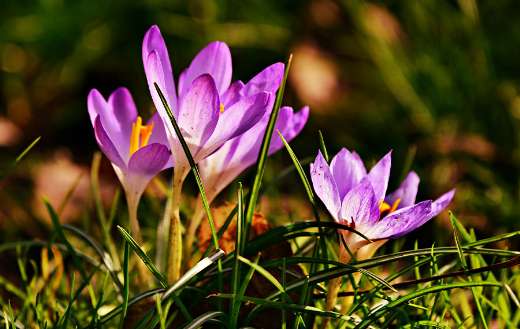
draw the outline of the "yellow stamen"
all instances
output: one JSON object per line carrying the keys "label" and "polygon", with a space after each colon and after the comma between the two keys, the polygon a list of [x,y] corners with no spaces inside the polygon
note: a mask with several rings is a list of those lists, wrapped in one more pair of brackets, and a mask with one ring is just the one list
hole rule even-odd
{"label": "yellow stamen", "polygon": [[153,122],[151,124],[143,127],[142,128],[140,132],[140,146],[143,147],[147,145],[152,134],[153,128],[154,127]]}
{"label": "yellow stamen", "polygon": [[220,103],[220,113],[224,113],[225,107],[224,109],[224,104]]}
{"label": "yellow stamen", "polygon": [[142,119],[139,115],[136,120],[132,125],[132,129],[131,133],[130,140],[129,154],[130,156],[138,150],[138,149],[147,145],[151,136],[153,129],[153,122],[149,125],[142,125]]}
{"label": "yellow stamen", "polygon": [[382,200],[379,206],[379,209],[381,213],[391,209],[391,206],[387,203],[383,201]]}
{"label": "yellow stamen", "polygon": [[391,206],[387,203],[385,201],[381,201],[379,207],[380,212],[381,214],[384,213],[388,214],[394,212],[398,207],[401,201],[400,197],[399,199],[398,197],[393,203]]}
{"label": "yellow stamen", "polygon": [[394,202],[390,210],[390,213],[394,212],[398,207],[401,201],[400,197],[399,199],[398,197]]}

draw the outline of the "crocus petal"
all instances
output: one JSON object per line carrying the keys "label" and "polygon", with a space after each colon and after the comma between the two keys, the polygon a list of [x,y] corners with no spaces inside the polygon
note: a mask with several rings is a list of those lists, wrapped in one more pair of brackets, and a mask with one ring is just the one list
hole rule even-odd
{"label": "crocus petal", "polygon": [[242,96],[241,91],[243,89],[244,85],[242,81],[238,80],[238,81],[233,82],[225,92],[221,95],[220,100],[224,106],[225,110],[234,104],[238,101],[239,101]]}
{"label": "crocus petal", "polygon": [[342,201],[341,211],[340,213],[341,219],[349,223],[354,223],[355,228],[369,226],[376,222],[379,216],[378,202],[376,198],[370,181],[365,177],[359,184],[355,186],[347,193]]}
{"label": "crocus petal", "polygon": [[123,127],[127,127],[131,125],[136,120],[137,116],[137,109],[135,103],[131,94],[128,89],[123,87],[118,87],[110,96],[108,100],[108,104],[112,111],[115,118],[120,125],[122,130],[124,130]]}
{"label": "crocus petal", "polygon": [[391,163],[391,150],[369,171],[368,177],[371,183],[374,190],[375,195],[378,201],[384,201],[389,179],[390,175]]}
{"label": "crocus petal", "polygon": [[352,153],[344,148],[331,160],[331,169],[339,190],[340,198],[343,199],[347,193],[347,192],[351,190],[353,186],[357,185],[367,174],[364,164],[357,153]]}
{"label": "crocus petal", "polygon": [[92,89],[89,93],[87,99],[87,106],[90,120],[93,127],[95,126],[95,121],[98,116],[104,115],[108,113],[108,105],[105,99],[97,89]]}
{"label": "crocus petal", "polygon": [[339,213],[341,208],[339,194],[335,180],[326,161],[320,151],[319,151],[314,163],[311,164],[310,168],[311,178],[315,192],[325,205],[333,218],[337,221],[340,221]]}
{"label": "crocus petal", "polygon": [[214,131],[218,121],[219,113],[219,96],[213,79],[209,74],[204,74],[193,81],[191,87],[182,97],[180,101],[180,109],[178,119],[178,124],[181,129],[184,138],[190,147],[190,149],[195,156],[199,149],[208,139]]}
{"label": "crocus petal", "polygon": [[156,143],[152,143],[137,150],[131,157],[128,164],[128,170],[133,173],[145,176],[153,177],[165,168],[170,158],[170,152],[165,145]]}
{"label": "crocus petal", "polygon": [[211,154],[225,142],[243,133],[248,130],[256,124],[272,106],[273,100],[271,94],[262,92],[252,96],[241,99],[228,109],[225,109],[223,113],[220,113],[217,124],[211,137],[206,144],[206,149],[207,155]]}
{"label": "crocus petal", "polygon": [[280,85],[283,78],[284,72],[284,67],[285,67],[283,63],[275,63],[266,68],[259,73],[254,77],[246,84],[242,90],[242,95],[252,95],[263,91],[272,93],[276,92]]}
{"label": "crocus petal", "polygon": [[431,211],[432,203],[430,199],[419,203],[415,205],[400,209],[388,215],[374,225],[368,230],[363,233],[369,238],[373,240],[380,239],[397,238],[406,234],[414,230],[424,224],[427,220]]}
{"label": "crocus petal", "polygon": [[386,201],[390,206],[400,198],[398,209],[410,206],[415,204],[416,196],[418,191],[418,187],[420,180],[419,176],[415,172],[411,171],[396,190],[394,192],[387,196]]}
{"label": "crocus petal", "polygon": [[[228,141],[217,151],[199,163],[199,170],[206,189],[208,200],[213,200],[215,196],[227,186],[239,175],[246,169],[255,163],[257,159],[269,117],[266,114],[265,117],[254,126],[243,134]],[[310,112],[307,106],[297,113],[293,113],[293,109],[289,107],[281,107],[275,129],[280,131],[287,141],[291,141],[303,128]],[[272,138],[268,154],[271,154],[279,150],[283,145],[278,134],[274,133]]]}
{"label": "crocus petal", "polygon": [[[172,71],[172,67],[167,48],[158,26],[154,25],[146,33],[143,41],[142,50],[142,58],[146,76],[153,101],[158,111],[163,111],[163,106],[155,87],[154,82],[158,84],[172,110],[175,116],[177,113],[177,97],[175,87],[174,77]],[[162,115],[163,121],[168,116]]]}
{"label": "crocus petal", "polygon": [[124,140],[123,131],[127,127],[122,125],[114,114],[114,110],[97,90],[93,88],[88,96],[87,102],[89,115],[94,126],[96,118],[99,116],[104,129],[107,134],[111,139],[123,159],[125,160],[124,151],[120,144],[125,142]]}
{"label": "crocus petal", "polygon": [[[286,106],[281,108],[279,114],[275,128],[275,132],[272,137],[269,150],[269,154],[272,154],[277,151],[283,147],[283,143],[279,136],[277,132],[279,131],[285,139],[289,142],[297,136],[301,131],[304,127],[308,119],[310,110],[308,106],[303,107],[299,112],[295,113],[291,107]],[[266,125],[268,120],[266,120]]]}
{"label": "crocus petal", "polygon": [[103,152],[109,159],[112,163],[121,168],[121,170],[125,170],[127,166],[123,160],[117,149],[106,132],[101,121],[101,117],[98,115],[95,120],[94,124],[94,128],[95,136],[100,148]]}
{"label": "crocus petal", "polygon": [[455,194],[455,189],[452,189],[446,193],[441,196],[432,203],[431,212],[428,216],[434,217],[441,213],[451,202]]}
{"label": "crocus petal", "polygon": [[[168,140],[166,131],[162,121],[157,111],[152,116],[147,123],[147,125],[153,124],[152,134],[148,143],[151,144],[156,143],[166,145],[168,145]],[[173,156],[170,155],[170,158],[164,169],[169,168],[174,166],[174,161]]]}
{"label": "crocus petal", "polygon": [[193,80],[204,74],[208,74],[212,76],[219,94],[224,93],[230,84],[232,75],[232,65],[231,54],[228,46],[223,42],[216,41],[209,44],[197,54],[186,71],[183,80],[182,86],[179,86],[179,95],[183,95],[187,91],[186,88],[190,86]]}
{"label": "crocus petal", "polygon": [[129,91],[125,88],[117,88],[110,96],[108,100],[108,105],[113,114],[116,121],[118,131],[117,134],[110,134],[111,138],[123,159],[128,159],[131,131],[132,124],[136,121],[137,115],[137,109],[133,99]]}

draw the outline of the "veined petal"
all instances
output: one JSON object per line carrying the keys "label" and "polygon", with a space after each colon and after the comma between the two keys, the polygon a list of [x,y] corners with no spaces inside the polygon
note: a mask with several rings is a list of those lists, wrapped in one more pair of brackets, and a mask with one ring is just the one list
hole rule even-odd
{"label": "veined petal", "polygon": [[209,44],[197,54],[186,71],[183,77],[183,82],[179,89],[179,95],[183,95],[187,90],[186,90],[196,78],[204,74],[208,74],[212,76],[219,94],[223,94],[230,85],[232,74],[232,63],[231,54],[228,46],[224,42],[216,41]]}
{"label": "veined petal", "polygon": [[[209,200],[211,200],[240,174],[245,170],[256,162],[259,153],[269,116],[265,115],[256,125],[241,135],[232,139],[227,142],[217,151],[199,163],[199,168],[206,190]],[[307,120],[309,111],[307,106],[297,113],[293,113],[292,107],[281,107],[275,129],[281,131],[287,141],[291,141],[303,128]],[[272,154],[280,149],[283,145],[277,133],[274,133],[272,138],[268,154]]]}
{"label": "veined petal", "polygon": [[93,127],[95,126],[95,121],[98,116],[104,115],[108,113],[108,105],[105,99],[97,89],[92,89],[89,93],[87,99],[87,106],[90,120]]}
{"label": "veined petal", "polygon": [[244,87],[241,93],[246,96],[255,94],[263,91],[275,93],[279,87],[283,78],[285,65],[282,63],[275,63],[266,68],[259,73],[248,82]]}
{"label": "veined petal", "polygon": [[[150,136],[149,144],[157,143],[164,145],[169,145],[166,131],[164,126],[162,120],[156,111],[148,121],[147,125],[153,124],[153,128],[151,138]],[[166,168],[174,167],[174,161],[173,156],[170,155],[168,163],[166,164]]]}
{"label": "veined petal", "polygon": [[[143,41],[142,50],[142,58],[146,76],[153,101],[158,111],[164,111],[162,103],[157,93],[154,82],[159,86],[170,106],[174,115],[177,115],[178,109],[174,78],[172,71],[172,67],[167,48],[158,26],[154,25],[146,33]],[[168,116],[161,115],[164,121]]]}
{"label": "veined petal", "polygon": [[110,96],[108,100],[108,107],[112,112],[117,123],[118,132],[115,134],[110,134],[111,138],[116,145],[116,147],[123,159],[128,159],[129,148],[131,132],[131,128],[137,117],[137,109],[133,99],[129,91],[125,88],[122,87],[115,90]]}
{"label": "veined petal", "polygon": [[455,189],[452,189],[441,196],[432,203],[431,212],[428,216],[434,217],[441,213],[451,202],[455,194]]}
{"label": "veined petal", "polygon": [[416,196],[418,191],[418,187],[420,180],[419,176],[413,171],[411,171],[396,190],[392,194],[388,195],[385,201],[390,205],[394,204],[400,198],[398,209],[410,206],[415,204]]}
{"label": "veined petal", "polygon": [[178,124],[181,129],[184,138],[190,147],[194,157],[201,147],[204,145],[215,129],[219,118],[219,95],[212,77],[208,74],[204,74],[193,81],[190,88],[180,99],[180,109],[178,119]]}
{"label": "veined petal", "polygon": [[109,107],[112,111],[115,118],[122,128],[130,126],[136,119],[138,114],[136,106],[132,96],[128,89],[124,87],[119,87],[109,96],[108,103]]}
{"label": "veined petal", "polygon": [[148,57],[147,64],[150,72],[147,76],[149,88],[155,107],[161,119],[167,133],[167,135],[171,145],[176,138],[175,132],[167,111],[163,104],[153,82],[157,83],[157,84],[163,93],[174,116],[174,117],[178,118],[179,108],[176,99],[174,104],[172,99],[165,94],[164,78],[162,74],[161,64],[157,52],[153,51]]}
{"label": "veined petal", "polygon": [[[280,109],[280,110],[276,125],[275,126],[275,131],[271,140],[269,151],[269,155],[274,153],[283,147],[283,143],[278,135],[277,131],[279,131],[286,140],[288,142],[295,138],[301,131],[304,127],[308,119],[309,115],[309,107],[307,106],[303,107],[299,112],[295,113],[291,107],[285,106]],[[268,121],[266,119],[264,127],[265,127]],[[269,117],[266,115],[267,119]],[[262,139],[263,136],[259,138]]]}
{"label": "veined petal", "polygon": [[362,228],[370,226],[377,221],[379,214],[378,203],[371,184],[367,178],[364,178],[359,184],[355,186],[347,193],[342,201],[340,216],[342,220],[346,221],[348,223],[354,223],[356,229],[359,229],[362,234]]}
{"label": "veined petal", "polygon": [[365,167],[362,161],[357,153],[352,153],[344,148],[331,160],[331,169],[337,184],[341,199],[343,199],[347,193],[350,190],[361,181],[361,179],[367,175]]}
{"label": "veined petal", "polygon": [[98,115],[94,122],[94,130],[96,139],[100,147],[103,152],[109,159],[112,163],[121,168],[121,170],[125,170],[127,168],[126,164],[123,160],[117,149],[114,145],[110,138],[107,134],[103,126],[100,115]]}
{"label": "veined petal", "polygon": [[332,216],[338,222],[341,220],[340,215],[341,203],[336,183],[328,165],[320,151],[315,160],[310,167],[311,178],[315,192],[325,205]]}
{"label": "veined petal", "polygon": [[165,145],[156,143],[152,143],[137,150],[131,157],[128,164],[128,170],[134,174],[137,174],[150,177],[151,178],[164,169],[166,169],[171,153]]}
{"label": "veined petal", "polygon": [[254,126],[272,106],[273,101],[272,94],[262,92],[246,98],[242,98],[228,109],[225,109],[223,113],[220,113],[217,124],[206,146],[205,154],[211,154],[222,145],[222,144],[231,139],[242,134]]}
{"label": "veined petal", "polygon": [[373,167],[368,174],[368,178],[372,184],[373,189],[378,202],[384,201],[389,179],[390,175],[391,163],[391,150]]}
{"label": "veined petal", "polygon": [[400,209],[388,215],[378,222],[365,232],[363,232],[367,237],[373,240],[380,239],[397,238],[406,234],[414,230],[422,225],[431,218],[430,216],[432,204],[431,200],[427,200],[419,203],[415,205]]}
{"label": "veined petal", "polygon": [[122,125],[118,118],[115,116],[114,109],[96,89],[92,89],[88,96],[87,102],[89,115],[94,126],[96,118],[99,116],[104,129],[107,134],[113,142],[116,148],[124,160],[126,159],[124,150],[121,144],[126,142],[124,140],[123,132],[127,127]]}
{"label": "veined petal", "polygon": [[220,96],[220,100],[222,104],[223,104],[225,109],[229,108],[243,97],[241,94],[241,90],[243,89],[244,85],[242,81],[238,80],[234,82],[233,82],[225,92]]}

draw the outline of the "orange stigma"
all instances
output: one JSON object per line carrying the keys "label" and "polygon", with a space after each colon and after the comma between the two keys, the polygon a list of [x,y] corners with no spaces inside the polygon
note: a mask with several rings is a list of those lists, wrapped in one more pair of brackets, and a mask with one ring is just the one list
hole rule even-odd
{"label": "orange stigma", "polygon": [[220,103],[220,113],[224,113],[225,109],[224,104]]}
{"label": "orange stigma", "polygon": [[142,119],[139,115],[136,120],[132,125],[132,129],[131,133],[130,140],[129,154],[130,156],[138,150],[138,149],[147,145],[151,136],[153,129],[153,122],[148,125],[142,125]]}

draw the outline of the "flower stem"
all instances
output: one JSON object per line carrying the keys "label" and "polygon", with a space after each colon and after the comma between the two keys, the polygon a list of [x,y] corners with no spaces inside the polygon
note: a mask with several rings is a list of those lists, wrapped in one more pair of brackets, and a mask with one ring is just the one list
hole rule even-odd
{"label": "flower stem", "polygon": [[192,217],[187,231],[185,245],[185,253],[186,261],[190,260],[191,255],[196,232],[205,214],[205,210],[200,199],[197,203],[195,211]]}
{"label": "flower stem", "polygon": [[183,182],[188,172],[189,172],[186,167],[177,167],[174,172],[172,188],[170,220],[169,240],[168,263],[168,280],[170,283],[174,283],[180,278],[183,252],[182,251],[182,225],[180,219],[180,210],[181,194]]}
{"label": "flower stem", "polygon": [[157,227],[156,238],[156,264],[158,268],[162,271],[166,271],[166,250],[168,243],[169,234],[170,226],[170,220],[172,211],[173,201],[173,195],[172,191],[173,181],[173,177],[167,193],[167,199],[164,210],[163,216],[159,223]]}
{"label": "flower stem", "polygon": [[[131,235],[142,249],[143,243],[143,238],[141,232],[140,227],[137,216],[137,212],[139,203],[141,197],[141,193],[126,193],[129,218]],[[139,258],[137,261],[137,269],[139,273],[139,278],[138,280],[140,284],[147,286],[152,282],[151,278],[150,273],[143,262]]]}
{"label": "flower stem", "polygon": [[[380,240],[368,244],[368,245],[364,246],[357,251],[356,256],[357,261],[361,261],[372,258],[376,252],[387,240]],[[354,296],[347,296],[343,298],[341,308],[341,313],[344,314],[349,310],[352,305],[354,300]],[[356,271],[353,275],[353,281],[357,287],[358,286],[361,278],[361,273]],[[351,291],[353,287],[352,282],[348,281],[345,291]]]}
{"label": "flower stem", "polygon": [[[336,277],[338,278],[331,279],[328,284],[326,303],[326,311],[332,311],[336,304],[339,292],[341,287],[342,277]],[[352,257],[350,252],[349,252],[340,244],[340,249],[339,262],[345,264],[349,263]],[[327,328],[330,318],[324,318],[321,328],[323,329]],[[355,253],[355,251],[351,250],[352,253]]]}

